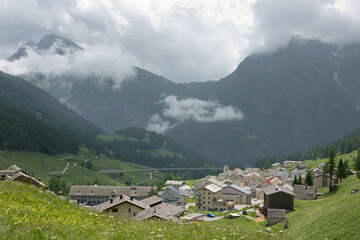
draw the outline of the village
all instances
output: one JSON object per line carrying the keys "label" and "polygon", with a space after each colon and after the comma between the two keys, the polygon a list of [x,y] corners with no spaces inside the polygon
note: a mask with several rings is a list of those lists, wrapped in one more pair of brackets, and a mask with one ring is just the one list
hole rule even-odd
{"label": "village", "polygon": [[[237,218],[243,215],[256,221],[267,221],[268,226],[285,221],[285,213],[294,210],[294,198],[302,200],[313,200],[317,198],[317,189],[327,187],[331,178],[320,169],[325,165],[320,163],[317,169],[308,169],[304,161],[286,161],[282,164],[278,163],[273,164],[271,169],[263,170],[256,168],[248,168],[244,170],[237,168],[230,170],[226,164],[223,171],[217,176],[207,176],[190,186],[184,181],[167,180],[163,188],[155,195],[146,197],[154,188],[150,186],[81,186],[77,185],[71,186],[69,196],[75,203],[82,204],[117,217],[133,218],[139,220],[144,220],[153,218],[176,221],[180,219],[191,221],[214,221],[223,217],[232,218]],[[312,186],[305,184],[305,179],[308,172],[312,174],[313,182]],[[215,216],[217,212],[226,213],[219,216]],[[333,178],[333,183],[337,182],[337,178]],[[288,168],[294,168],[290,172]],[[296,185],[294,179],[298,179]]]}
{"label": "village", "polygon": [[[132,218],[139,220],[143,220],[155,218],[159,219],[177,221],[181,219],[189,221],[214,221],[223,217],[230,218],[237,218],[243,215],[256,221],[266,221],[268,226],[285,221],[285,213],[294,210],[294,198],[302,200],[313,200],[317,198],[317,189],[329,186],[330,177],[322,171],[323,163],[319,164],[317,169],[307,169],[307,165],[301,161],[286,161],[282,164],[278,163],[272,164],[272,168],[264,170],[257,168],[248,168],[244,170],[237,168],[230,170],[226,164],[223,171],[217,176],[207,176],[192,184],[187,185],[185,181],[169,180],[165,182],[165,187],[156,192],[153,186],[109,186],[87,185],[75,185],[71,186],[69,195],[70,201],[88,208],[92,208],[115,217]],[[34,178],[15,165],[8,169],[0,171],[0,179],[5,180],[22,181],[44,188],[44,184]],[[312,176],[312,186],[305,183],[306,175],[310,172]],[[333,177],[333,184],[338,180]],[[220,217],[218,213],[222,213]]]}

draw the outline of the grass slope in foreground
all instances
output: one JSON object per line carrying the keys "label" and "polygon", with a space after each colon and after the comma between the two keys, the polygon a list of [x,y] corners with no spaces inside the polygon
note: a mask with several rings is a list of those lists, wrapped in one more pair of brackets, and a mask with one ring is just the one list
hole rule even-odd
{"label": "grass slope in foreground", "polygon": [[360,180],[354,176],[348,176],[339,186],[338,192],[329,193],[327,188],[321,189],[323,196],[313,201],[305,201],[295,200],[295,211],[289,213],[286,216],[289,222],[289,227],[285,232],[292,237],[300,239],[360,239],[360,233],[359,229],[360,225],[360,193],[354,194],[350,194],[352,189],[355,188],[360,189]]}
{"label": "grass slope in foreground", "polygon": [[159,220],[153,220],[142,222],[127,219],[113,218],[107,216],[69,203],[48,192],[40,191],[34,187],[20,183],[10,182],[0,182],[0,239],[271,239],[286,239],[279,233],[275,235],[264,231],[260,231],[255,223],[243,217],[236,220],[229,220],[225,219],[213,222],[201,222],[177,224],[172,222],[166,222]]}

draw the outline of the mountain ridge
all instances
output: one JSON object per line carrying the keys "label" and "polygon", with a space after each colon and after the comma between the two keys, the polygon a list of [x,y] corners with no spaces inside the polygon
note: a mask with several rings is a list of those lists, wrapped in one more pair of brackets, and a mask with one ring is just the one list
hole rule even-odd
{"label": "mountain ridge", "polygon": [[[217,81],[197,83],[178,84],[140,68],[135,68],[137,74],[122,85],[120,89],[114,88],[111,81],[99,87],[98,79],[84,78],[79,81],[71,76],[43,77],[55,86],[63,78],[71,83],[71,88],[64,91],[57,87],[45,89],[58,99],[64,98],[68,104],[77,107],[85,118],[109,131],[130,127],[147,127],[153,116],[169,112],[171,106],[164,103],[165,96],[175,96],[177,100],[196,99],[203,103],[214,101],[221,105],[241,110],[245,117],[240,121],[200,122],[193,119],[178,122],[167,134],[206,157],[212,159],[212,163],[220,165],[225,163],[238,166],[242,164],[249,165],[256,157],[280,155],[292,152],[302,151],[313,145],[325,144],[348,134],[359,126],[360,87],[359,83],[360,73],[357,67],[360,63],[359,44],[347,45],[342,47],[313,40],[293,38],[287,46],[272,53],[264,54],[254,54],[245,58],[231,74]],[[36,84],[41,79],[33,76],[26,76],[27,80]]]}

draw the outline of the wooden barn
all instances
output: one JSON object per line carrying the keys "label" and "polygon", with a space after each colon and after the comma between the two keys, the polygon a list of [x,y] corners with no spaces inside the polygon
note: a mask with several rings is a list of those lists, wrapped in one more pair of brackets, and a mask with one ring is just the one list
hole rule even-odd
{"label": "wooden barn", "polygon": [[275,185],[277,186],[272,186],[265,188],[264,189],[264,202],[267,209],[284,209],[288,211],[292,211],[294,208],[294,194],[290,189],[280,186]]}

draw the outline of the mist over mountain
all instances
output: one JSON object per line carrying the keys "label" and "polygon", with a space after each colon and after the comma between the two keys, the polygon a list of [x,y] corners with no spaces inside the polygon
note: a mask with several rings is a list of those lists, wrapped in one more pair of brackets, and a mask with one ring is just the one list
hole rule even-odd
{"label": "mist over mountain", "polygon": [[277,155],[304,150],[310,146],[328,143],[349,133],[359,126],[360,87],[359,82],[360,72],[357,67],[360,61],[360,44],[340,46],[294,37],[285,48],[280,49],[273,53],[252,55],[244,59],[233,73],[220,80],[198,83],[178,84],[140,68],[134,68],[135,74],[129,77],[118,88],[115,77],[101,79],[97,76],[89,77],[81,77],[69,74],[46,75],[41,73],[25,75],[26,79],[47,91],[66,105],[97,125],[108,131],[113,131],[129,127],[142,127],[169,135],[204,156],[212,160],[214,164],[250,165],[256,157]]}
{"label": "mist over mountain", "polygon": [[70,40],[66,38],[61,37],[54,34],[50,34],[43,37],[37,44],[30,40],[26,40],[18,50],[18,51],[11,56],[6,60],[13,61],[18,60],[24,57],[28,57],[29,51],[32,51],[40,55],[43,55],[51,53],[55,53],[61,55],[65,55],[67,52],[72,53],[79,50],[84,50],[80,46]]}

